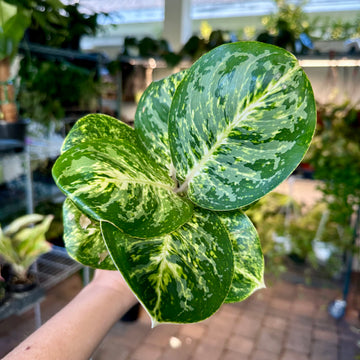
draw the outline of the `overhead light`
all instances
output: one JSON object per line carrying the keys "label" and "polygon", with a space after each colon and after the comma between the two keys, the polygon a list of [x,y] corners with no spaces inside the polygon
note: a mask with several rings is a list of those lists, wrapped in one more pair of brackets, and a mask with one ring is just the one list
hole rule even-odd
{"label": "overhead light", "polygon": [[360,59],[299,59],[299,62],[300,66],[305,67],[359,67],[360,65]]}

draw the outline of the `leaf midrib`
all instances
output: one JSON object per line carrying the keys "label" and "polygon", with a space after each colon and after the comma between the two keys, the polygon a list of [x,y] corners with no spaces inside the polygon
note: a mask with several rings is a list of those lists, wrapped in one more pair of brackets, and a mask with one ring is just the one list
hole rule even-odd
{"label": "leaf midrib", "polygon": [[154,181],[140,180],[136,180],[138,179],[130,180],[132,179],[118,177],[114,180],[119,180],[123,182],[139,184],[147,185],[165,189],[165,190],[172,191],[173,191],[173,187],[168,186],[162,183],[152,182]]}
{"label": "leaf midrib", "polygon": [[239,107],[235,113],[238,114],[234,121],[230,122],[221,135],[207,153],[190,172],[186,177],[183,183],[175,192],[181,193],[187,191],[188,186],[191,181],[195,176],[213,155],[216,150],[222,145],[228,137],[232,130],[236,127],[250,115],[256,106],[260,103],[281,85],[283,84],[284,80],[286,80],[301,67],[297,63],[285,76],[281,77],[281,82],[280,80],[271,88],[267,91],[258,99],[250,104],[245,111],[240,114]]}

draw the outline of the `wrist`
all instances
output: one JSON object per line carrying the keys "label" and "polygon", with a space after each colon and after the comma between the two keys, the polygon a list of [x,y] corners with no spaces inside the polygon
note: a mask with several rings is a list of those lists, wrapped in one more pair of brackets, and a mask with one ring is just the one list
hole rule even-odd
{"label": "wrist", "polygon": [[120,277],[121,281],[110,282],[103,278],[99,276],[95,276],[93,280],[82,290],[87,293],[86,296],[98,296],[104,298],[107,303],[113,305],[114,312],[117,312],[117,316],[121,317],[125,313],[134,305],[138,302],[137,298],[134,295],[126,283],[121,277],[119,273],[115,274]]}

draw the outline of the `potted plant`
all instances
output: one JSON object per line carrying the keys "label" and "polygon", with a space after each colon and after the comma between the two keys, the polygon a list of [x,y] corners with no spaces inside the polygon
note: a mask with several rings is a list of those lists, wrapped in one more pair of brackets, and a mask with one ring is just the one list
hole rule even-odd
{"label": "potted plant", "polygon": [[271,45],[255,42],[240,42],[220,46],[204,55],[187,70],[151,84],[144,93],[137,108],[134,129],[109,116],[98,114],[88,115],[77,121],[65,140],[62,151],[53,168],[54,181],[67,196],[63,209],[64,239],[69,254],[83,264],[97,268],[118,269],[150,316],[153,326],[159,323],[189,323],[204,320],[217,311],[224,302],[230,303],[242,300],[264,286],[264,262],[258,235],[252,223],[242,210],[272,190],[296,168],[310,144],[316,121],[315,101],[310,83],[294,56],[285,50]]}
{"label": "potted plant", "polygon": [[258,201],[245,212],[254,224],[259,234],[263,251],[267,266],[268,271],[273,275],[278,276],[286,270],[286,257],[291,251],[291,240],[288,235],[287,229],[287,225],[289,221],[289,214],[299,214],[300,210],[300,205],[290,196],[274,191],[269,194]]}
{"label": "potted plant", "polygon": [[3,259],[10,267],[4,275],[8,283],[10,289],[14,291],[33,288],[36,283],[33,275],[29,271],[30,266],[37,260],[39,256],[51,250],[51,245],[46,240],[45,235],[53,219],[52,215],[45,216],[37,214],[30,214],[18,218],[11,223],[5,228],[0,230],[0,255]]}
{"label": "potted plant", "polygon": [[[79,4],[64,5],[58,0],[48,0],[41,2],[45,9],[41,14],[32,0],[24,0],[23,4],[33,12],[32,21],[25,34],[23,44],[20,50],[23,57],[19,64],[19,88],[17,96],[20,116],[32,119],[37,122],[44,125],[44,130],[53,130],[53,126],[57,127],[59,120],[68,117],[72,117],[74,113],[79,114],[96,111],[99,106],[99,102],[101,79],[99,72],[99,64],[105,60],[100,60],[99,54],[85,55],[80,52],[80,37],[86,35],[95,35],[98,28],[97,18],[100,14],[89,15],[79,11]],[[71,87],[72,91],[67,91]]]}
{"label": "potted plant", "polygon": [[[17,54],[19,45],[26,31],[31,24],[37,24],[41,27],[45,27],[48,31],[53,29],[51,25],[59,22],[61,15],[58,11],[64,5],[58,0],[47,0],[42,2],[41,6],[35,2],[25,0],[16,2],[9,0],[0,0],[0,138],[5,139],[14,139],[23,141],[24,139],[27,122],[19,118],[16,102],[15,77],[11,75],[11,67],[12,61]],[[46,12],[42,10],[44,6],[52,9],[51,18],[44,18]]]}
{"label": "potted plant", "polygon": [[308,16],[304,11],[303,8],[305,1],[301,1],[296,3],[285,0],[274,0],[278,11],[274,14],[268,15],[262,18],[262,23],[267,27],[265,31],[258,35],[257,40],[262,42],[274,44],[282,47],[296,54],[306,54],[314,47],[310,38],[310,24]]}
{"label": "potted plant", "polygon": [[358,104],[353,104],[347,101],[341,104],[328,104],[318,105],[318,116],[317,129],[313,143],[307,156],[308,160],[315,169],[314,177],[322,181],[320,188],[334,220],[339,226],[341,231],[344,245],[349,246],[353,233],[352,218],[357,209],[360,205],[360,180],[359,176],[360,168],[360,138],[359,134],[360,124],[360,108]]}
{"label": "potted plant", "polygon": [[30,17],[28,11],[21,7],[13,5],[2,0],[0,0],[0,88],[0,139],[13,139],[23,141],[24,139],[26,123],[18,122],[18,113],[15,101],[14,79],[11,75],[11,61],[16,54],[18,46],[24,34],[26,29],[30,23]]}
{"label": "potted plant", "polygon": [[359,133],[360,125],[360,111],[359,104],[354,104],[349,101],[339,104],[325,104],[319,105],[317,129],[311,149],[308,155],[309,161],[315,169],[314,178],[321,180],[320,190],[329,210],[329,217],[336,224],[338,235],[338,242],[333,244],[343,252],[345,265],[344,278],[343,299],[338,303],[340,312],[335,311],[337,302],[334,303],[334,307],[330,306],[330,313],[335,317],[343,315],[346,305],[346,300],[349,290],[351,276],[353,269],[353,256],[357,249],[356,242],[360,221],[360,137]]}
{"label": "potted plant", "polygon": [[31,19],[28,12],[22,7],[13,5],[1,0],[0,3],[0,26],[1,30],[0,35],[0,91],[0,101],[1,99],[0,107],[2,118],[6,121],[12,123],[17,121],[17,111],[15,103],[15,96],[14,92],[13,79],[11,79],[10,67],[12,58],[16,55],[18,46],[24,35],[26,29],[29,25]]}

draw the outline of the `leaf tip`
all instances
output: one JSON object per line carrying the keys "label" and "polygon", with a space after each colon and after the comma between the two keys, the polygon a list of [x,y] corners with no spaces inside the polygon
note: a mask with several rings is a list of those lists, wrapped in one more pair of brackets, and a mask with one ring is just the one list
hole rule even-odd
{"label": "leaf tip", "polygon": [[265,283],[264,278],[262,278],[258,285],[254,290],[254,292],[258,290],[264,289],[268,288],[267,287]]}
{"label": "leaf tip", "polygon": [[160,324],[155,318],[151,317],[151,328],[153,329],[159,325]]}

